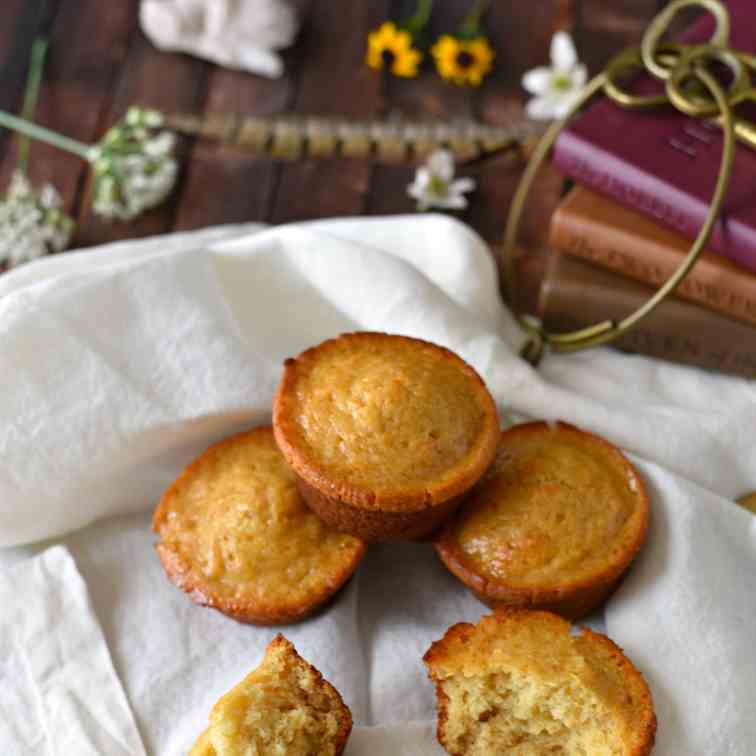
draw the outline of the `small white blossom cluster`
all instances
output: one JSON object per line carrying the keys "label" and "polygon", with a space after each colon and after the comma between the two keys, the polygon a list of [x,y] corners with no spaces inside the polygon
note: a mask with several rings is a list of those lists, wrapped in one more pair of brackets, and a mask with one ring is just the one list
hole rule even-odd
{"label": "small white blossom cluster", "polygon": [[160,204],[169,196],[175,184],[179,168],[173,156],[176,135],[166,131],[157,131],[163,124],[163,116],[155,111],[132,107],[121,122],[109,130],[94,151],[93,164],[94,176],[93,209],[97,214],[110,219],[127,221]]}
{"label": "small white blossom cluster", "polygon": [[6,264],[11,267],[33,260],[46,254],[63,251],[69,243],[74,227],[74,222],[62,211],[60,195],[52,185],[46,184],[37,192],[21,172],[14,172],[6,196],[0,204],[0,264]]}
{"label": "small white blossom cluster", "polygon": [[526,72],[521,83],[532,96],[526,107],[527,113],[530,118],[538,120],[560,119],[566,116],[587,81],[587,67],[579,61],[574,43],[568,33],[560,31],[553,36],[550,49],[551,66],[541,66]]}
{"label": "small white blossom cluster", "polygon": [[454,179],[455,171],[454,159],[450,151],[441,149],[436,151],[430,156],[425,165],[421,166],[416,172],[413,183],[407,187],[408,194],[417,201],[417,208],[420,212],[434,207],[442,209],[463,209],[467,207],[467,200],[464,194],[471,191],[475,188],[475,180],[468,178]]}

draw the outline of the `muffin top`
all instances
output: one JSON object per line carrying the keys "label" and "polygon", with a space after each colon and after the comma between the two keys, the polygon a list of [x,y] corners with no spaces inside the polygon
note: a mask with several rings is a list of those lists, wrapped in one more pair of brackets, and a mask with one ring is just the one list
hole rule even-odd
{"label": "muffin top", "polygon": [[493,457],[499,432],[495,404],[478,374],[454,353],[430,343],[410,338],[377,333],[356,333],[329,340],[286,362],[274,406],[274,428],[279,446],[296,472],[319,491],[362,508],[412,512],[447,500],[469,488],[479,478]]}
{"label": "muffin top", "polygon": [[619,450],[604,440],[563,423],[549,424],[541,422],[520,425],[502,433],[495,461],[463,507],[447,525],[437,544],[443,560],[461,578],[490,596],[498,585],[531,591],[541,588],[561,589],[620,574],[638,550],[645,536],[649,515],[648,499],[640,476]]}
{"label": "muffin top", "polygon": [[332,530],[305,506],[296,488],[294,475],[276,446],[270,426],[243,433],[216,444],[195,460],[166,492],[154,515],[153,528],[161,537],[156,549],[170,578],[197,601],[248,621],[273,622],[295,619],[333,594],[353,572],[366,549],[362,540]]}
{"label": "muffin top", "polygon": [[[439,681],[457,676],[470,677],[481,673],[500,672],[508,673],[523,672],[532,678],[556,684],[560,681],[582,676],[586,681],[592,674],[607,672],[605,663],[594,664],[592,644],[600,635],[583,627],[577,635],[569,621],[553,613],[514,608],[502,608],[489,615],[483,616],[477,624],[459,623],[450,627],[439,641],[434,642],[422,658],[433,680]],[[610,687],[617,680],[609,680],[610,685],[600,687]]]}

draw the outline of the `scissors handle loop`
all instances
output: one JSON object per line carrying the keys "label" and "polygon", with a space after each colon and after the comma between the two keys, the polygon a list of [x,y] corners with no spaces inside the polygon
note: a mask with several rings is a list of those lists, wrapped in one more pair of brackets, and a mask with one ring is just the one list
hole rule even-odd
{"label": "scissors handle loop", "polygon": [[657,78],[665,81],[670,77],[673,66],[659,56],[661,40],[669,30],[675,18],[681,10],[687,7],[693,7],[702,8],[708,11],[714,16],[716,23],[715,31],[708,44],[722,48],[727,47],[729,43],[730,27],[730,19],[728,11],[719,0],[674,0],[659,13],[651,23],[644,34],[641,45],[641,56],[645,69]]}
{"label": "scissors handle loop", "polygon": [[[710,44],[690,47],[664,45],[659,42],[671,19],[682,6],[703,5],[717,16],[719,37],[726,42],[729,25],[724,8],[714,0],[677,0],[654,23],[649,50],[655,61],[664,66],[663,78],[667,83],[667,93],[660,99],[648,100],[639,104],[634,95],[624,92],[617,83],[624,71],[646,65],[643,48],[627,51],[616,58],[605,71],[592,79],[578,96],[566,116],[549,127],[534,150],[510,205],[502,252],[505,289],[517,321],[531,337],[521,353],[535,365],[548,347],[555,352],[569,352],[606,343],[622,335],[653,311],[677,286],[692,268],[707,243],[721,211],[730,180],[735,150],[735,122],[731,100],[736,101],[745,91],[744,67],[738,54]],[[537,174],[550,154],[559,135],[589,100],[601,92],[619,94],[618,102],[627,107],[642,107],[671,102],[682,111],[702,117],[711,111],[717,113],[724,137],[719,173],[707,216],[687,255],[675,272],[640,308],[619,321],[606,321],[568,333],[553,333],[545,329],[541,322],[517,310],[514,251],[523,213]],[[733,83],[726,89],[709,68],[712,62],[725,63],[733,73]],[[715,8],[722,8],[724,22]]]}

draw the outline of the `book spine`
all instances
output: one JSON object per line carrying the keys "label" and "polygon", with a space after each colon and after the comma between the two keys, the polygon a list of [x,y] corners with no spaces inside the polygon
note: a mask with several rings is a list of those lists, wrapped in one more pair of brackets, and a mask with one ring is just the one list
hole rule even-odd
{"label": "book spine", "polygon": [[[672,276],[684,259],[685,254],[662,243],[658,243],[627,233],[617,233],[616,229],[608,228],[601,220],[558,210],[553,217],[550,232],[550,246],[553,250],[591,262],[601,267],[657,289]],[[674,293],[678,297],[698,304],[751,325],[756,325],[756,276],[712,258],[711,253],[703,252],[692,269],[678,286]]]}
{"label": "book spine", "polygon": [[[756,329],[679,300],[662,302],[656,310],[611,344],[624,350],[693,366],[716,370],[750,378],[756,377]],[[559,332],[576,329],[607,320],[618,321],[647,300],[650,291],[640,285],[576,260],[561,256],[544,282],[541,299],[541,313],[546,329]]]}
{"label": "book spine", "polygon": [[[638,211],[690,239],[694,240],[705,220],[710,207],[691,195],[637,168],[626,161],[588,142],[567,129],[559,137],[554,148],[553,163],[560,172],[579,183],[615,200],[625,206]],[[744,224],[728,219],[725,233],[721,222],[717,223],[709,241],[709,248],[750,271],[756,272],[756,239]]]}

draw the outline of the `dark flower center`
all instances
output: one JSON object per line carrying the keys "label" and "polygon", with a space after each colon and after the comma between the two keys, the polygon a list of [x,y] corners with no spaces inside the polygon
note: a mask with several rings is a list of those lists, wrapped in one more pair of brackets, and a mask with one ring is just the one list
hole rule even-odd
{"label": "dark flower center", "polygon": [[393,64],[396,57],[394,52],[388,49],[384,49],[381,55],[382,60],[385,67],[390,68]]}
{"label": "dark flower center", "polygon": [[467,68],[471,66],[474,62],[474,56],[466,51],[461,51],[457,56],[456,60],[457,64],[460,68]]}

